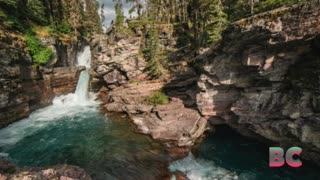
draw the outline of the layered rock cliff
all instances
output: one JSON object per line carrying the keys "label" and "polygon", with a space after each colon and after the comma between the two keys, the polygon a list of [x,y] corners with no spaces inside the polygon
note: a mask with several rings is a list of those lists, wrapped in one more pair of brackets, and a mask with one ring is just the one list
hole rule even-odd
{"label": "layered rock cliff", "polygon": [[[246,136],[257,138],[265,142],[279,144],[283,147],[299,146],[304,149],[303,158],[315,161],[320,159],[319,87],[319,63],[320,57],[317,53],[320,48],[319,28],[320,24],[320,7],[317,1],[311,1],[303,4],[280,8],[245,19],[239,21],[233,24],[224,32],[222,41],[217,45],[194,58],[192,49],[173,49],[170,54],[174,56],[168,68],[171,73],[165,81],[150,81],[146,69],[147,61],[141,56],[139,48],[145,44],[145,38],[148,33],[146,27],[134,29],[134,35],[121,36],[115,35],[94,38],[91,44],[94,50],[95,66],[93,74],[97,89],[103,87],[100,92],[100,97],[104,103],[104,108],[110,112],[124,112],[128,114],[141,132],[149,134],[155,139],[162,141],[168,147],[191,147],[205,130],[207,120],[212,125],[227,124]],[[148,104],[146,99],[154,93],[164,91],[170,98],[169,104],[157,105]],[[167,41],[165,48],[175,47],[175,43]],[[169,31],[163,34],[170,36],[175,33]],[[197,66],[190,67],[195,61]]]}
{"label": "layered rock cliff", "polygon": [[55,50],[52,60],[49,65],[43,67],[32,65],[30,56],[26,49],[23,37],[17,33],[1,30],[0,38],[0,44],[1,48],[0,55],[0,119],[0,128],[28,116],[32,112],[37,109],[50,105],[54,97],[57,96],[74,92],[78,79],[81,68],[75,67],[77,54],[81,47],[78,42],[74,43],[70,43],[66,45],[56,44],[49,41],[43,40],[50,48],[50,46]]}
{"label": "layered rock cliff", "polygon": [[236,129],[244,135],[272,141],[284,147],[299,146],[304,149],[303,157],[318,163],[320,159],[320,139],[319,92],[320,88],[319,79],[320,75],[319,70],[320,57],[318,53],[320,49],[320,40],[319,36],[320,24],[320,6],[317,1],[311,1],[305,4],[282,8],[254,16],[234,23],[225,33],[220,46],[217,49],[201,56],[206,63],[198,84],[201,91],[197,96],[197,104],[201,114],[213,124],[227,124]]}
{"label": "layered rock cliff", "polygon": [[0,22],[0,128],[5,126],[29,115],[32,111],[50,104],[54,96],[58,96],[64,94],[74,92],[78,78],[80,69],[76,68],[77,60],[77,54],[83,47],[86,43],[86,38],[94,34],[101,33],[102,31],[99,14],[98,14],[96,1],[87,0],[83,1],[75,0],[70,0],[18,1],[0,1],[0,8],[1,13]]}

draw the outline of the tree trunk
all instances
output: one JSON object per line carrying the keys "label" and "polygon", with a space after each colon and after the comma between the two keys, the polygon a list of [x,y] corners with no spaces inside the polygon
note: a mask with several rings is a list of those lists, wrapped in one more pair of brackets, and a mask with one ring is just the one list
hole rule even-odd
{"label": "tree trunk", "polygon": [[255,14],[254,13],[254,0],[251,0],[251,15]]}
{"label": "tree trunk", "polygon": [[192,7],[193,9],[194,7],[193,19],[193,23],[194,39],[194,45],[195,49],[198,49],[199,47],[199,36],[198,23],[199,9],[198,4],[198,0],[193,0]]}

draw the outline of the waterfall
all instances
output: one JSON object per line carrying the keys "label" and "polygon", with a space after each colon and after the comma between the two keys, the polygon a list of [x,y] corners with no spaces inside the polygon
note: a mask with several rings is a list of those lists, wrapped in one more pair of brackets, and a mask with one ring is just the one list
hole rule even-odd
{"label": "waterfall", "polygon": [[91,67],[91,51],[89,46],[86,46],[82,52],[78,55],[77,60],[78,66],[85,66],[87,69]]}
{"label": "waterfall", "polygon": [[95,101],[95,96],[93,95],[89,97],[88,86],[89,88],[89,73],[91,61],[91,52],[89,47],[85,47],[83,51],[79,53],[77,58],[78,66],[85,66],[86,70],[82,71],[77,85],[76,92],[58,97],[55,98],[52,105],[34,112],[27,118],[11,125],[6,128],[0,130],[0,157],[8,155],[2,152],[1,151],[1,147],[13,145],[28,136],[31,135],[44,128],[46,128],[56,121],[60,121],[67,117],[74,117],[82,113],[87,112],[93,112],[97,111],[97,107],[100,103]]}
{"label": "waterfall", "polygon": [[85,70],[81,72],[78,83],[76,88],[75,95],[75,101],[80,103],[88,100],[88,96],[89,80],[90,79],[89,72],[90,67],[91,63],[91,54],[90,47],[88,46],[84,48],[83,52],[80,53],[77,58],[78,64],[78,66],[85,66],[86,69]]}

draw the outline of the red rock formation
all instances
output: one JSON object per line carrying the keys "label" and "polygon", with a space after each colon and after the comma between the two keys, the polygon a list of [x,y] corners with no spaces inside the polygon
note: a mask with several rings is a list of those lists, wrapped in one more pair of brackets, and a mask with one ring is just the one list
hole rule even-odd
{"label": "red rock formation", "polygon": [[160,90],[165,84],[161,82],[144,81],[146,82],[135,83],[129,84],[127,88],[117,88],[109,92],[104,92],[107,94],[102,99],[105,103],[104,108],[110,112],[124,112],[128,114],[140,132],[151,135],[152,138],[161,142],[169,148],[180,147],[191,147],[195,142],[203,133],[206,127],[206,120],[200,116],[197,110],[186,108],[182,100],[173,97],[168,104],[160,105],[151,105],[146,102],[146,98],[155,92]]}
{"label": "red rock formation", "polygon": [[316,162],[320,162],[320,134],[319,97],[320,84],[319,61],[320,57],[318,53],[320,49],[319,31],[320,21],[320,7],[315,0],[304,4],[278,9],[248,18],[237,22],[225,32],[223,42],[215,52],[206,54],[207,62],[198,84],[201,91],[197,97],[197,102],[200,112],[209,119],[212,124],[218,124],[225,123],[235,128],[242,134],[267,139],[282,145],[283,147],[300,146],[304,149],[303,157]]}

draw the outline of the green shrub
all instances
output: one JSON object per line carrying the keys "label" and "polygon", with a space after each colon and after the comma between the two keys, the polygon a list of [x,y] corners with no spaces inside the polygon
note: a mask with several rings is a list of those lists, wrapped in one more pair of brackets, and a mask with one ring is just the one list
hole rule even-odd
{"label": "green shrub", "polygon": [[33,34],[30,33],[26,35],[26,40],[27,48],[33,60],[33,63],[41,65],[45,65],[52,57],[53,53],[52,49],[49,48],[44,46]]}
{"label": "green shrub", "polygon": [[147,103],[151,105],[160,105],[167,104],[169,103],[169,99],[167,95],[160,91],[153,93],[152,95],[146,98]]}
{"label": "green shrub", "polygon": [[53,52],[50,48],[46,48],[44,49],[38,53],[34,55],[35,62],[38,64],[46,64],[51,58],[53,54]]}

